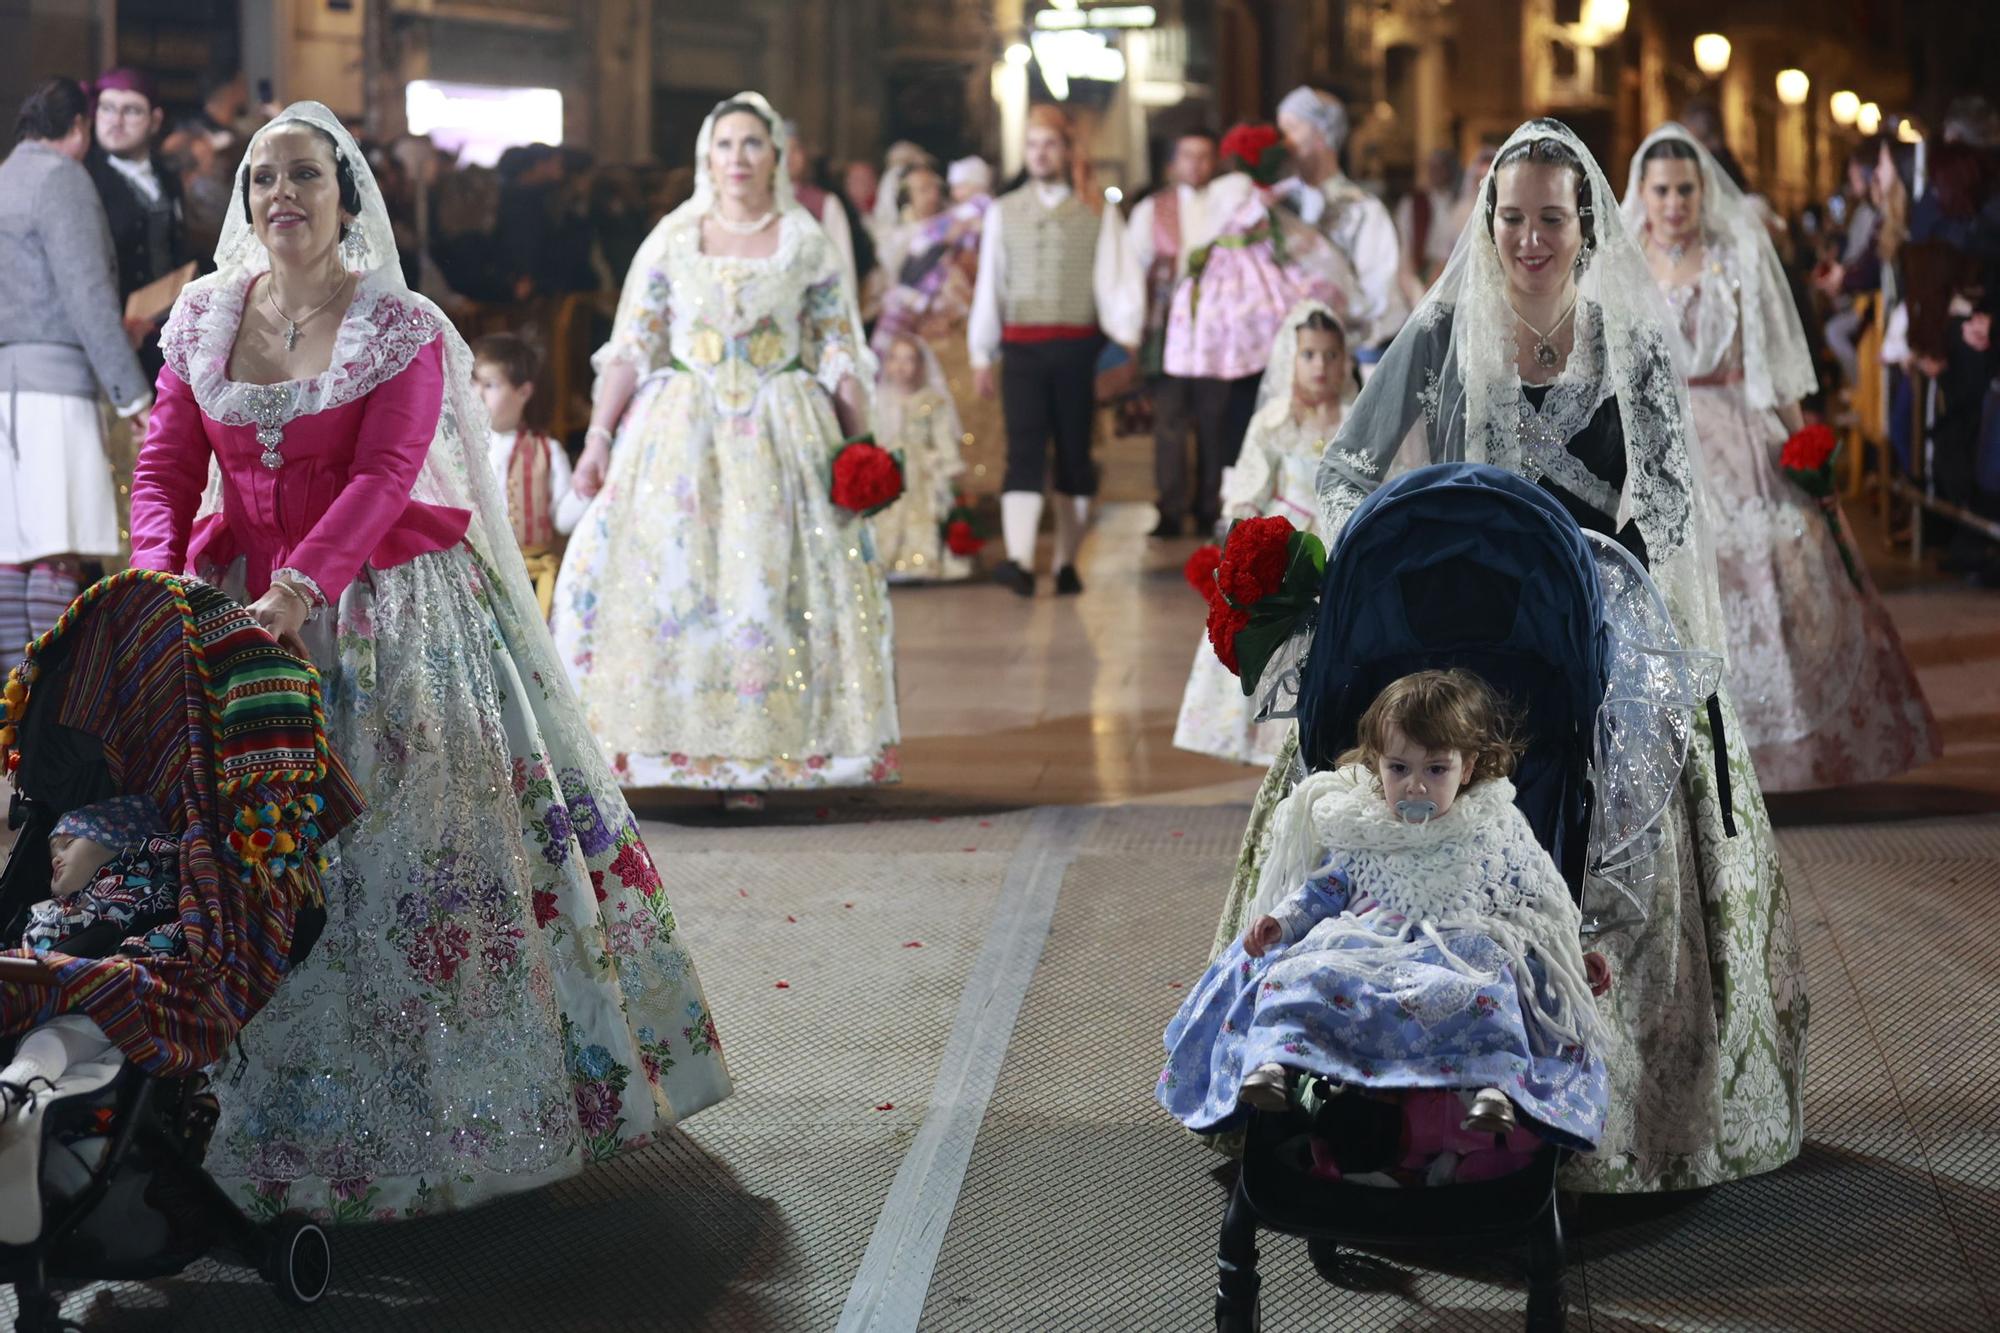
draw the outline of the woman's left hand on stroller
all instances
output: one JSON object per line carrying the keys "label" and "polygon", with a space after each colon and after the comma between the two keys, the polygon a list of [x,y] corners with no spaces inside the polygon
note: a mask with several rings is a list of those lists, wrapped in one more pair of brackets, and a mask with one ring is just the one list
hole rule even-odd
{"label": "woman's left hand on stroller", "polygon": [[1612,983],[1612,973],[1607,959],[1600,952],[1592,951],[1584,955],[1586,977],[1593,996],[1602,996],[1608,992]]}
{"label": "woman's left hand on stroller", "polygon": [[1253,958],[1259,958],[1279,944],[1283,936],[1283,926],[1274,916],[1265,915],[1255,919],[1246,931],[1243,940],[1243,948],[1246,955]]}

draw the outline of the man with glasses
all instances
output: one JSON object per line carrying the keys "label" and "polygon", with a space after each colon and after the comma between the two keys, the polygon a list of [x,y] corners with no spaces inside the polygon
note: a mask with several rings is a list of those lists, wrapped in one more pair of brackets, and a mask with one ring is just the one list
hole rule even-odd
{"label": "man with glasses", "polygon": [[[141,71],[120,67],[107,72],[95,84],[94,143],[84,161],[104,206],[116,254],[120,300],[174,270],[190,259],[182,210],[180,181],[153,150],[163,117],[151,79]],[[149,383],[156,377],[163,361],[158,346],[158,320],[126,325]]]}

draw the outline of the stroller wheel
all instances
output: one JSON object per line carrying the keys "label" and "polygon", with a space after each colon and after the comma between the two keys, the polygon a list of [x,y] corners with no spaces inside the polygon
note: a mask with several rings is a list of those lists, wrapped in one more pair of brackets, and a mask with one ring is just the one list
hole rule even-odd
{"label": "stroller wheel", "polygon": [[324,1230],[301,1212],[288,1212],[279,1216],[270,1226],[262,1276],[273,1285],[282,1301],[297,1307],[310,1307],[321,1299],[330,1285],[331,1271],[330,1244]]}
{"label": "stroller wheel", "polygon": [[1400,1291],[1408,1284],[1404,1275],[1396,1266],[1373,1256],[1343,1248],[1331,1240],[1312,1236],[1307,1243],[1308,1257],[1321,1278],[1330,1284],[1349,1291],[1369,1293],[1386,1293]]}

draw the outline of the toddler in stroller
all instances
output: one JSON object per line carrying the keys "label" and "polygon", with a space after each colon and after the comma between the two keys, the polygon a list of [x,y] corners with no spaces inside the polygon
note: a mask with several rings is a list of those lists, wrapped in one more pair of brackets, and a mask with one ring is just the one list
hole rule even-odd
{"label": "toddler in stroller", "polygon": [[[1657,590],[1631,552],[1586,531],[1542,488],[1498,468],[1457,462],[1418,469],[1383,484],[1352,513],[1322,571],[1311,535],[1295,533],[1283,549],[1246,523],[1233,532],[1217,574],[1228,612],[1210,616],[1265,717],[1297,717],[1302,775],[1273,818],[1250,918],[1167,1030],[1170,1059],[1158,1095],[1187,1124],[1242,1150],[1220,1240],[1216,1328],[1232,1333],[1258,1328],[1257,1230],[1303,1235],[1322,1273],[1351,1276],[1367,1265],[1339,1247],[1529,1243],[1528,1328],[1562,1328],[1564,1256],[1554,1187],[1564,1154],[1592,1147],[1608,1112],[1594,995],[1609,983],[1608,968],[1585,959],[1580,934],[1629,925],[1665,835],[1659,824],[1688,753],[1694,712],[1714,690],[1720,663],[1683,650]],[[1509,725],[1495,721],[1494,695],[1506,701]]]}
{"label": "toddler in stroller", "polygon": [[[288,1300],[309,1305],[326,1290],[330,1257],[323,1233],[300,1215],[257,1226],[200,1169],[216,1105],[202,1071],[215,1063],[309,947],[324,921],[322,849],[359,810],[358,792],[326,747],[316,672],[280,650],[244,609],[207,584],[132,570],[92,586],[29,652],[0,695],[0,751],[15,786],[8,821],[17,838],[0,880],[0,939],[25,942],[0,958],[0,1220],[0,1279],[16,1286],[19,1330],[62,1328],[49,1282],[169,1276],[219,1244],[260,1268]],[[162,876],[173,906],[159,914]]]}
{"label": "toddler in stroller", "polygon": [[[1362,1184],[1397,1185],[1419,1170],[1425,1184],[1484,1179],[1524,1165],[1538,1139],[1588,1151],[1601,1132],[1607,1108],[1605,1071],[1590,1046],[1599,1024],[1591,998],[1610,984],[1603,956],[1580,950],[1580,910],[1513,799],[1515,750],[1499,703],[1478,676],[1454,670],[1421,672],[1392,682],[1361,715],[1357,745],[1333,768],[1306,780],[1295,797],[1281,858],[1310,842],[1313,862],[1300,888],[1253,920],[1240,942],[1216,960],[1167,1030],[1169,1058],[1157,1095],[1191,1129],[1209,1132],[1235,1117],[1239,1103],[1278,1113],[1296,1106],[1318,1131],[1310,1138],[1316,1175]],[[1516,1105],[1533,1128],[1518,1126]]]}

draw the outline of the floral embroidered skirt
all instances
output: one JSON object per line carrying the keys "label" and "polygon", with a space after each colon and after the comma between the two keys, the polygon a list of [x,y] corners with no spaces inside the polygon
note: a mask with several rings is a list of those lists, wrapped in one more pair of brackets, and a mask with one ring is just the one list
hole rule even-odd
{"label": "floral embroidered skirt", "polygon": [[207,1165],[256,1214],[298,1207],[343,1223],[441,1212],[556,1180],[623,1149],[645,1145],[674,1122],[722,1099],[731,1089],[713,1023],[662,883],[617,786],[583,730],[565,682],[521,678],[508,642],[519,633],[479,559],[463,546],[386,570],[367,570],[306,634],[323,671],[330,735],[371,805],[341,840],[328,889],[329,922],[312,955],[283,985],[218,1073],[222,1117]]}
{"label": "floral embroidered skirt", "polygon": [[1165,1031],[1167,1060],[1155,1092],[1160,1104],[1195,1131],[1208,1131],[1236,1119],[1243,1078],[1262,1064],[1275,1063],[1319,1074],[1349,1086],[1382,1090],[1503,1088],[1542,1137],[1584,1152],[1594,1145],[1606,1119],[1607,1080],[1603,1064],[1580,1047],[1562,1044],[1522,1003],[1514,966],[1490,937],[1455,930],[1440,937],[1455,958],[1482,975],[1473,977],[1448,961],[1438,945],[1421,937],[1402,948],[1393,985],[1384,984],[1379,969],[1358,972],[1345,964],[1358,944],[1352,938],[1332,945],[1316,934],[1252,960],[1237,942],[1213,962]]}
{"label": "floral embroidered skirt", "polygon": [[[1721,598],[1726,617],[1729,677],[1761,784],[1766,791],[1797,791],[1886,779],[1935,759],[1943,749],[1937,727],[1891,620],[1863,565],[1850,577],[1820,503],[1785,478],[1775,460],[1784,432],[1773,413],[1749,411],[1737,384],[1691,389],[1695,424],[1708,478]],[[1837,508],[1833,516],[1851,553],[1857,548]]]}
{"label": "floral embroidered skirt", "polygon": [[879,563],[890,583],[964,580],[974,572],[973,561],[950,551],[944,535],[945,520],[954,505],[954,477],[944,470],[950,460],[942,459],[922,432],[912,432],[912,437],[902,441],[881,440],[883,447],[901,450],[905,483],[904,494],[869,522]]}
{"label": "floral embroidered skirt", "polygon": [[[1808,1004],[1803,966],[1769,818],[1726,686],[1720,693],[1728,741],[1733,838],[1725,828],[1715,765],[1715,738],[1702,711],[1678,798],[1667,810],[1670,849],[1654,882],[1645,925],[1592,937],[1588,946],[1605,952],[1613,973],[1612,991],[1600,1004],[1610,1032],[1602,1054],[1609,1081],[1609,1114],[1595,1154],[1573,1158],[1564,1174],[1564,1187],[1594,1193],[1632,1193],[1708,1187],[1774,1169],[1796,1158],[1802,1143]],[[1224,955],[1246,927],[1248,909],[1272,834],[1270,815],[1294,781],[1296,735],[1289,737],[1256,797],[1213,951]]]}
{"label": "floral embroidered skirt", "polygon": [[552,631],[591,728],[624,786],[756,790],[879,784],[900,777],[890,604],[867,524],[831,504],[829,466],[841,436],[828,396],[804,370],[773,374],[742,414],[721,413],[709,385],[695,373],[674,372],[641,388],[620,429],[604,485],[571,537],[556,590]]}
{"label": "floral embroidered skirt", "polygon": [[1178,714],[1173,740],[1175,747],[1242,763],[1267,765],[1272,762],[1294,725],[1290,720],[1256,723],[1257,699],[1243,695],[1239,679],[1217,658],[1204,633],[1199,643]]}

